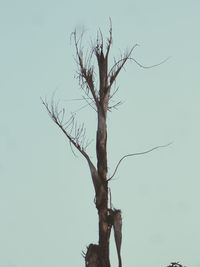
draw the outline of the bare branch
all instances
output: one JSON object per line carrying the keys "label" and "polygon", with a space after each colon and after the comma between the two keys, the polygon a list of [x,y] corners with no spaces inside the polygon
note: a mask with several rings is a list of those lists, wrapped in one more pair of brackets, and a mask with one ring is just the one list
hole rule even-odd
{"label": "bare branch", "polygon": [[109,37],[107,39],[108,44],[107,45],[106,55],[105,58],[108,58],[108,53],[109,55],[110,48],[112,44],[112,23],[111,18],[109,18],[110,24]]}
{"label": "bare branch", "polygon": [[89,106],[90,106],[95,110],[92,106],[91,104],[94,103],[93,101],[89,102],[87,100],[85,105],[84,105],[72,112],[72,114],[75,114],[81,110]]}
{"label": "bare branch", "polygon": [[156,64],[148,66],[146,66],[140,63],[135,59],[133,58],[128,58],[131,60],[135,62],[138,66],[142,68],[147,69],[153,68],[161,65],[170,59],[170,57],[169,57],[164,60]]}
{"label": "bare branch", "polygon": [[[97,112],[97,108],[96,110],[95,107],[91,105],[95,103],[94,102],[91,98],[88,98],[83,97],[84,99],[91,108],[96,112]],[[92,101],[90,103],[88,100],[89,99]]]}
{"label": "bare branch", "polygon": [[[74,155],[76,156],[75,151],[74,153],[73,147],[75,147],[84,157],[87,161],[89,166],[92,178],[92,179],[96,194],[98,190],[100,182],[99,178],[98,173],[88,154],[85,152],[86,148],[89,144],[89,142],[85,140],[85,128],[83,123],[80,127],[79,127],[75,121],[74,114],[72,114],[68,121],[66,123],[62,124],[63,118],[63,116],[62,112],[60,113],[58,106],[58,101],[55,105],[53,98],[50,106],[46,100],[45,101],[41,98],[43,104],[47,110],[48,113],[52,120],[55,122],[65,135],[68,138],[71,149]],[[61,113],[62,115],[62,120],[60,119],[60,115]]]}
{"label": "bare branch", "polygon": [[115,104],[111,106],[108,106],[108,111],[110,111],[110,113],[112,109],[116,109],[116,111],[121,104],[122,106],[122,101],[120,101]]}
{"label": "bare branch", "polygon": [[77,64],[79,69],[78,75],[80,84],[83,90],[86,85],[87,90],[85,92],[88,97],[89,92],[91,92],[93,98],[96,104],[97,106],[98,104],[98,99],[95,88],[94,83],[94,66],[93,66],[90,64],[93,53],[94,52],[93,49],[90,51],[90,55],[86,58],[86,60],[83,59],[83,52],[81,46],[82,35],[78,40],[77,38],[77,34],[75,30],[72,34],[74,37],[74,42],[76,53],[77,60]]}
{"label": "bare branch", "polygon": [[75,101],[85,101],[86,98],[88,100],[92,98],[90,97],[86,97],[88,98],[84,97],[82,98],[78,98],[68,99],[62,100],[66,102]]}
{"label": "bare branch", "polygon": [[75,152],[73,148],[72,143],[69,141],[70,148],[73,154],[76,158],[78,157]]}
{"label": "bare branch", "polygon": [[109,101],[115,96],[115,94],[118,92],[119,88],[119,87],[117,87],[111,95],[110,94]]}
{"label": "bare branch", "polygon": [[109,87],[110,89],[113,83],[116,79],[121,70],[124,66],[128,59],[130,59],[130,57],[133,51],[138,45],[136,45],[138,44],[134,45],[130,51],[125,54],[125,56],[115,63],[111,69],[110,70],[108,74],[109,82]]}
{"label": "bare branch", "polygon": [[124,159],[128,157],[133,156],[143,155],[151,152],[158,149],[166,147],[172,144],[172,142],[169,143],[165,145],[162,145],[154,147],[146,151],[134,153],[128,154],[124,156],[121,158],[116,166],[116,167],[112,175],[108,180],[109,181],[113,178],[117,171],[119,167],[119,166]]}
{"label": "bare branch", "polygon": [[[55,104],[54,100],[52,98],[51,105],[49,105],[47,101],[42,99],[42,104],[43,104],[47,110],[48,113],[51,118],[58,126],[69,140],[70,144],[73,144],[80,153],[88,160],[89,158],[85,151],[84,141],[85,135],[85,130],[84,125],[78,126],[76,122],[75,121],[74,114],[72,114],[70,118],[64,123],[63,121],[64,117],[64,110],[63,108],[60,112],[58,107],[58,103]],[[72,134],[73,131],[73,136]]]}
{"label": "bare branch", "polygon": [[132,51],[139,45],[137,44],[135,45],[134,45],[132,49],[123,57],[114,64],[110,70],[108,76],[110,79],[110,83],[109,87],[111,87],[113,83],[116,79],[121,70],[124,66],[128,59],[129,60],[134,61],[138,66],[142,68],[147,69],[153,68],[159,66],[167,61],[171,57],[169,57],[162,61],[156,64],[148,66],[146,66],[142,64],[138,61],[135,58],[131,57]]}

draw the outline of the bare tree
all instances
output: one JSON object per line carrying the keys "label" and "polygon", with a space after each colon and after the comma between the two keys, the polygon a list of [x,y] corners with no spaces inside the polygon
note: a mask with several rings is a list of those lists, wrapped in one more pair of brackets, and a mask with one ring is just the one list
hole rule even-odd
{"label": "bare tree", "polygon": [[[99,232],[99,237],[98,244],[90,244],[84,254],[85,260],[85,266],[92,267],[110,267],[109,248],[110,234],[113,227],[116,246],[118,257],[119,267],[122,266],[121,254],[122,230],[122,225],[121,210],[113,208],[111,201],[111,192],[108,183],[113,178],[120,164],[125,157],[148,153],[163,146],[158,146],[146,151],[137,153],[129,154],[120,159],[112,175],[108,177],[107,141],[107,112],[118,106],[121,102],[117,102],[114,106],[110,105],[110,101],[117,91],[113,87],[119,74],[128,60],[134,61],[137,65],[143,68],[150,68],[161,64],[162,62],[156,65],[147,67],[142,65],[132,57],[133,50],[138,46],[135,45],[121,56],[119,60],[114,60],[113,66],[109,68],[108,59],[112,43],[112,26],[110,22],[110,29],[108,38],[104,39],[100,30],[98,31],[96,41],[91,48],[90,53],[84,54],[82,43],[82,35],[79,37],[76,31],[72,33],[76,54],[76,60],[78,68],[78,74],[79,84],[85,95],[84,99],[88,105],[96,111],[97,118],[96,141],[96,163],[93,163],[86,150],[89,144],[85,135],[85,127],[76,123],[75,115],[73,113],[66,121],[65,109],[60,109],[58,103],[55,102],[53,98],[51,102],[42,100],[43,103],[52,119],[58,126],[67,138],[72,149],[73,147],[79,151],[86,160],[90,170],[95,192],[95,204],[98,212]],[[97,62],[96,66],[93,62],[93,58]],[[95,72],[95,65],[97,69]]]}

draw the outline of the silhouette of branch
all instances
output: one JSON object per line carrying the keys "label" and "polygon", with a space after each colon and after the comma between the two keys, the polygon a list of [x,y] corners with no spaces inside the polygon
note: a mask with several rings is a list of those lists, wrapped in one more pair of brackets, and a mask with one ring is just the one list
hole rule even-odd
{"label": "silhouette of branch", "polygon": [[[91,94],[97,106],[98,104],[98,99],[94,83],[94,66],[90,64],[93,53],[93,48],[90,52],[89,56],[84,60],[83,55],[83,50],[81,47],[81,45],[82,37],[83,33],[79,39],[77,39],[77,35],[76,30],[72,33],[72,35],[74,38],[74,42],[76,53],[78,69],[79,69],[78,74],[79,82],[82,89],[83,89],[87,96],[89,95],[89,91]],[[86,87],[86,91],[85,89]]]}
{"label": "silhouette of branch", "polygon": [[110,96],[109,101],[113,98],[118,91],[119,89],[119,88],[118,86]]}
{"label": "silhouette of branch", "polygon": [[110,106],[108,106],[108,111],[110,111],[111,113],[112,109],[116,109],[116,111],[121,104],[122,106],[122,101],[121,101],[117,102],[117,103]]}
{"label": "silhouette of branch", "polygon": [[128,154],[122,157],[117,164],[115,169],[112,175],[107,181],[109,181],[113,178],[117,171],[119,167],[119,166],[124,159],[128,157],[142,155],[147,154],[151,152],[160,148],[163,148],[168,146],[172,144],[172,142],[169,143],[165,145],[162,145],[154,147],[148,150],[141,152],[134,153]]}
{"label": "silhouette of branch", "polygon": [[110,89],[113,83],[116,79],[121,70],[124,66],[128,59],[130,59],[130,57],[133,51],[138,45],[137,44],[135,45],[131,48],[131,50],[126,53],[125,53],[124,57],[123,57],[114,64],[110,70],[108,74],[109,80],[109,87]]}
{"label": "silhouette of branch", "polygon": [[167,57],[167,58],[160,62],[156,64],[148,66],[146,66],[142,64],[135,59],[133,58],[128,58],[131,60],[135,62],[138,66],[142,68],[147,69],[153,68],[159,66],[164,63],[171,58],[169,57]]}
{"label": "silhouette of branch", "polygon": [[[93,99],[89,97],[89,98],[87,98],[83,96],[83,98],[86,102],[88,105],[89,106],[96,112],[97,112],[97,109],[95,108],[96,106],[95,107],[91,104],[94,104],[94,100]],[[89,99],[92,101],[90,103],[88,100]]]}
{"label": "silhouette of branch", "polygon": [[69,140],[71,148],[74,155],[74,152],[72,148],[72,144],[88,161],[89,157],[85,151],[86,144],[85,140],[85,129],[84,124],[80,125],[78,125],[75,121],[75,116],[73,113],[70,117],[66,122],[64,122],[65,110],[64,108],[60,110],[58,106],[59,102],[55,103],[55,102],[52,98],[51,104],[49,104],[46,100],[44,101],[41,97],[42,103],[45,107],[48,113],[51,118],[58,126]]}
{"label": "silhouette of branch", "polygon": [[93,101],[89,102],[89,101],[86,100],[88,99],[84,99],[86,103],[87,104],[83,105],[79,108],[73,111],[72,114],[74,114],[74,115],[78,112],[84,109],[89,106],[96,111],[94,107],[92,105]]}
{"label": "silhouette of branch", "polygon": [[146,69],[148,69],[156,67],[166,62],[170,57],[169,57],[162,61],[156,64],[148,66],[146,66],[142,64],[138,61],[135,58],[131,57],[131,55],[133,51],[138,45],[139,44],[135,44],[129,52],[128,52],[112,66],[108,74],[108,75],[110,82],[109,87],[111,87],[113,83],[116,79],[119,73],[124,66],[128,59],[129,60],[133,61],[140,67]]}
{"label": "silhouette of branch", "polygon": [[75,154],[72,147],[75,147],[84,157],[87,161],[89,166],[92,178],[92,179],[96,194],[97,194],[100,182],[99,178],[98,173],[88,154],[85,152],[86,148],[89,144],[89,143],[85,138],[85,129],[84,124],[78,126],[76,122],[75,121],[75,116],[73,113],[67,122],[64,123],[64,116],[65,110],[63,109],[60,111],[58,107],[59,102],[55,103],[53,99],[52,100],[50,105],[45,99],[45,101],[41,98],[42,103],[45,107],[50,117],[58,126],[68,139],[73,153]]}
{"label": "silhouette of branch", "polygon": [[108,38],[107,39],[108,45],[107,43],[107,48],[105,57],[108,58],[108,53],[109,55],[110,48],[112,44],[112,22],[110,17],[109,19],[110,23],[110,27],[109,34],[110,34]]}

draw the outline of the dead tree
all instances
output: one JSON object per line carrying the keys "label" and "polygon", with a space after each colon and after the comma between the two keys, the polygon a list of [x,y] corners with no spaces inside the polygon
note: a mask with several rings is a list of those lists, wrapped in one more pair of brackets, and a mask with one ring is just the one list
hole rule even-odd
{"label": "dead tree", "polygon": [[[122,160],[129,156],[144,154],[160,147],[159,146],[144,152],[129,154],[125,156],[120,160],[115,169],[112,176],[108,177],[107,141],[107,115],[110,110],[120,104],[120,101],[111,107],[110,102],[117,90],[113,90],[113,86],[120,72],[126,64],[128,60],[134,61],[138,65],[143,68],[150,68],[154,66],[146,67],[141,64],[132,57],[133,50],[138,46],[135,45],[128,51],[121,56],[119,60],[113,62],[113,66],[109,68],[108,59],[112,43],[112,26],[110,25],[109,37],[105,41],[100,30],[98,33],[96,41],[88,55],[84,56],[82,45],[82,35],[79,39],[75,30],[72,35],[74,42],[76,54],[76,60],[78,68],[78,73],[79,83],[86,96],[84,99],[96,112],[97,116],[96,141],[96,163],[92,162],[86,150],[88,144],[85,137],[85,129],[84,125],[78,126],[74,115],[70,116],[66,121],[65,113],[65,109],[60,109],[53,99],[50,103],[45,100],[42,101],[52,119],[58,126],[67,138],[71,146],[78,150],[87,161],[90,171],[95,193],[95,204],[98,212],[99,232],[99,237],[98,244],[90,244],[85,254],[85,266],[90,267],[110,267],[109,249],[110,233],[113,226],[119,264],[119,267],[123,266],[122,265],[121,255],[122,227],[121,211],[113,208],[109,201],[110,191],[108,184],[115,174]],[[92,62],[93,57],[96,59],[97,73],[95,70],[95,66]],[[95,82],[96,75],[98,79],[98,88]]]}

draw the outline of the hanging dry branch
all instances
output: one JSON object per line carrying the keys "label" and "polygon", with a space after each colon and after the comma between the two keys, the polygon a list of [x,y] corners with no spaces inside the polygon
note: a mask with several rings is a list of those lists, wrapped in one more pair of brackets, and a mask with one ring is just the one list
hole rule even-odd
{"label": "hanging dry branch", "polygon": [[85,129],[84,124],[78,125],[76,121],[75,122],[75,117],[73,113],[70,118],[65,122],[64,123],[64,119],[65,109],[59,110],[58,103],[59,102],[55,103],[53,99],[52,100],[50,106],[46,100],[41,99],[42,103],[45,107],[50,117],[58,126],[62,131],[67,138],[68,138],[73,154],[75,154],[72,147],[75,147],[84,157],[87,160],[90,170],[93,183],[96,194],[97,194],[99,187],[100,182],[99,179],[98,173],[88,154],[86,153],[86,149],[90,143],[86,138]]}
{"label": "hanging dry branch", "polygon": [[133,51],[138,45],[139,44],[135,44],[129,52],[128,52],[117,61],[115,63],[111,68],[108,74],[109,79],[110,83],[109,86],[111,87],[113,83],[116,79],[121,70],[124,66],[127,61],[129,60],[134,62],[140,67],[146,69],[150,69],[159,66],[167,61],[171,57],[169,57],[162,61],[156,64],[150,65],[151,66],[146,66],[142,64],[138,61],[135,58],[131,57],[131,55]]}
{"label": "hanging dry branch", "polygon": [[160,62],[156,64],[148,66],[146,66],[142,64],[134,58],[131,57],[130,60],[135,62],[138,66],[144,69],[149,69],[159,66],[163,64],[171,58],[169,57],[168,57]]}
{"label": "hanging dry branch", "polygon": [[169,143],[165,145],[162,145],[154,147],[146,151],[134,153],[128,154],[122,157],[117,164],[113,173],[109,179],[107,180],[109,181],[113,178],[117,171],[119,167],[119,166],[124,159],[128,157],[142,155],[147,154],[155,150],[166,147],[172,144],[172,142]]}
{"label": "hanging dry branch", "polygon": [[113,221],[114,235],[117,252],[118,258],[118,266],[121,267],[122,267],[121,252],[122,235],[122,223],[121,210],[116,210],[116,208],[113,212]]}

